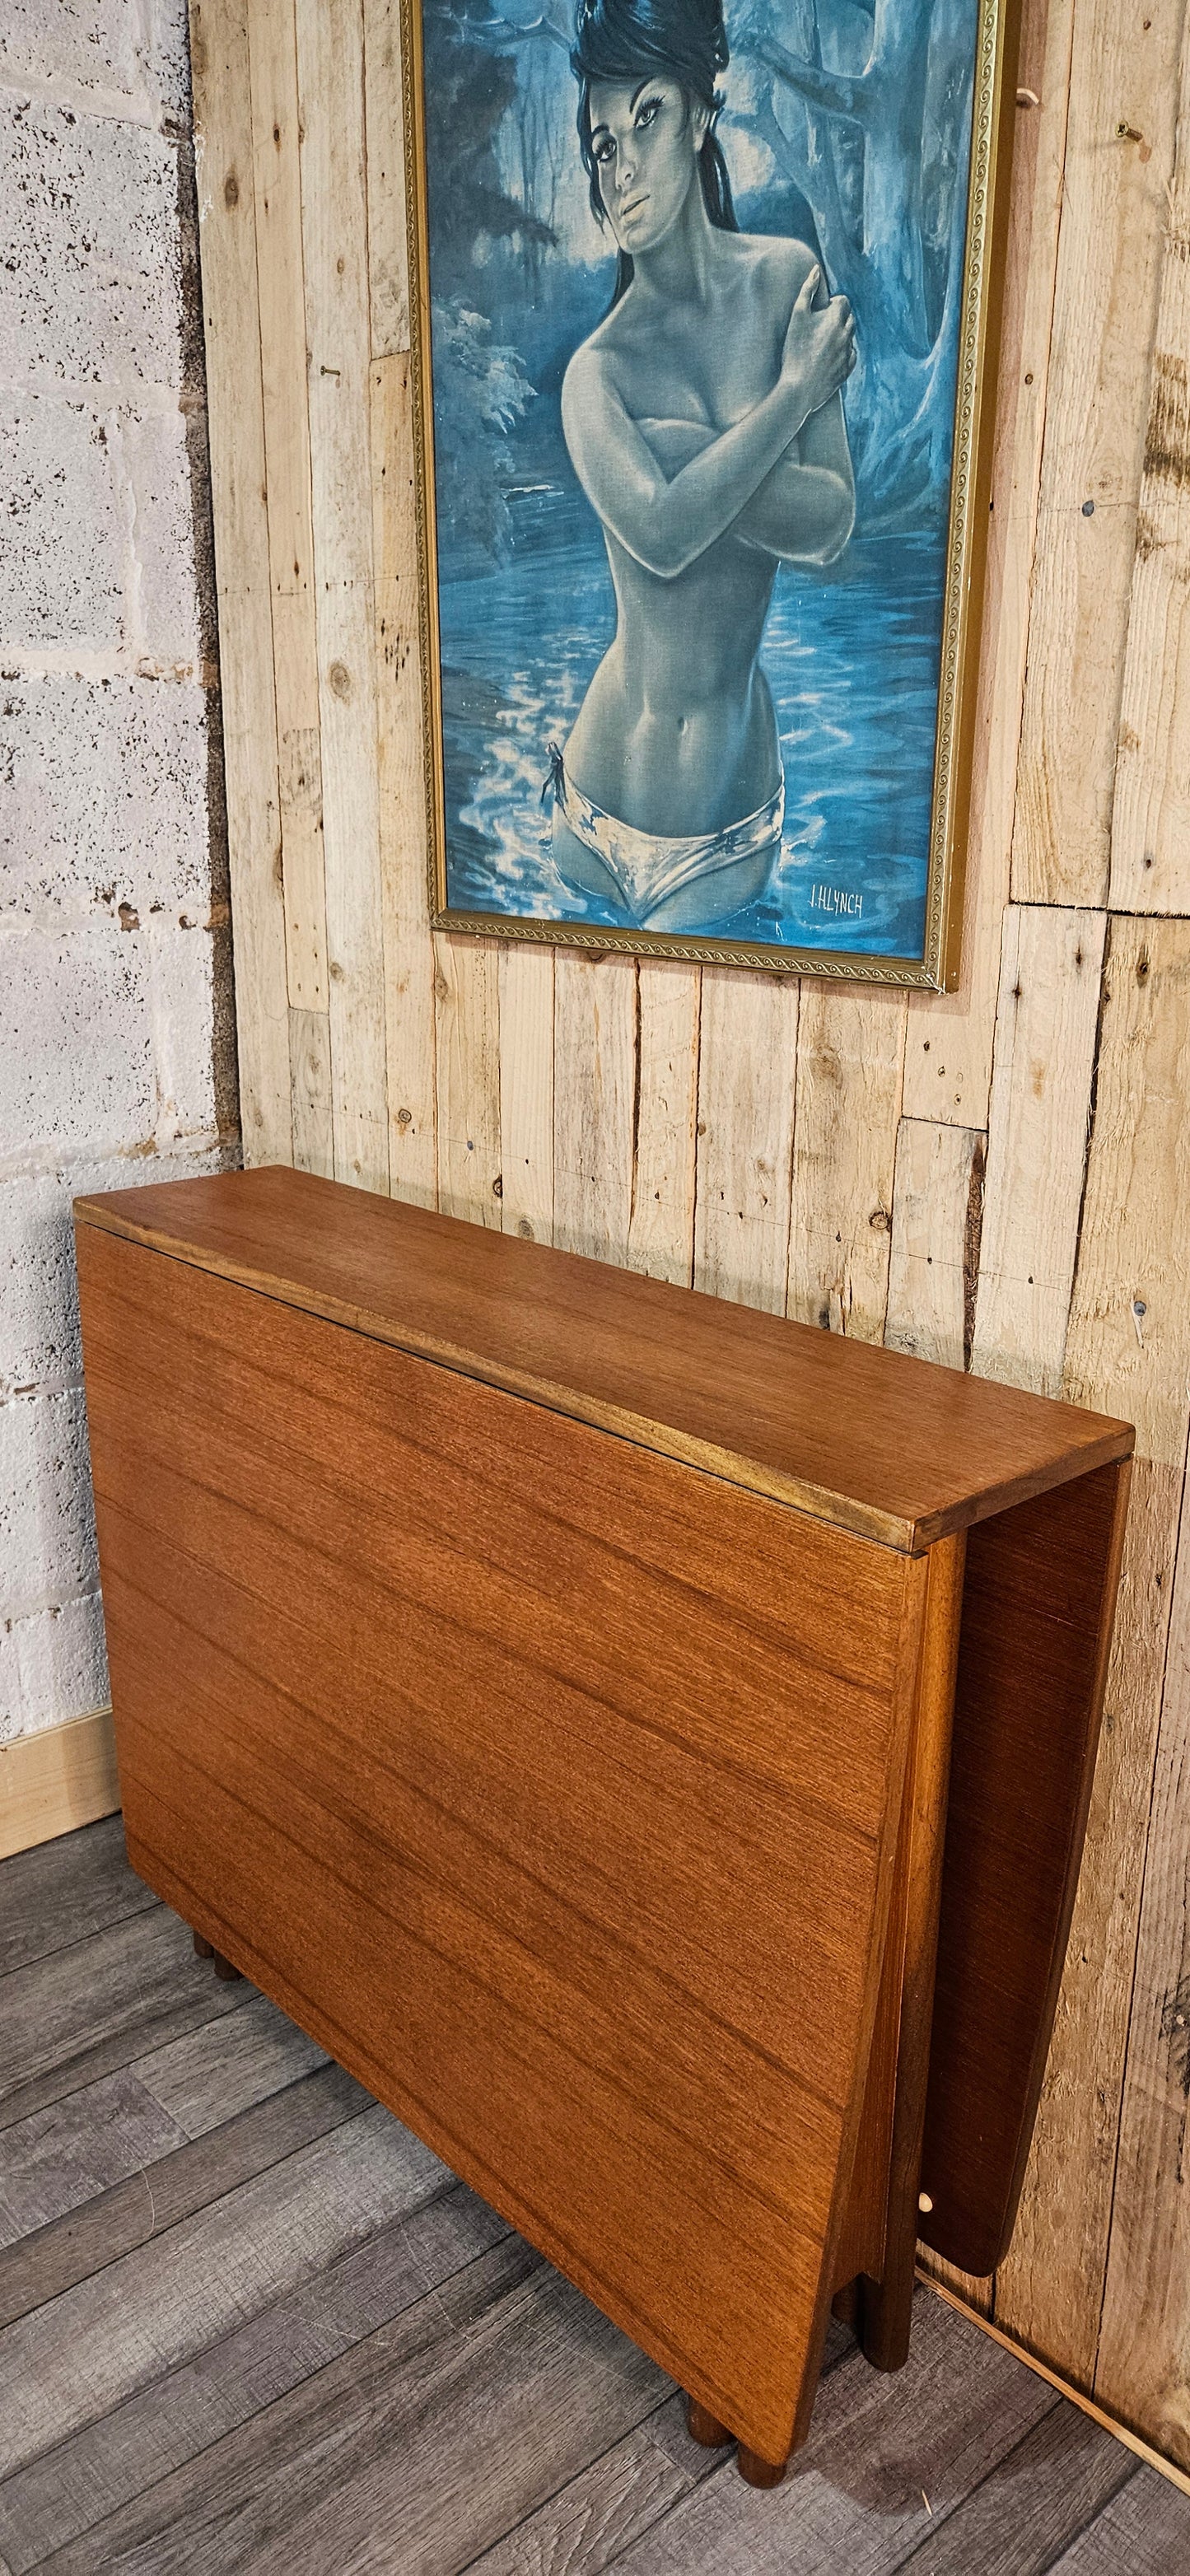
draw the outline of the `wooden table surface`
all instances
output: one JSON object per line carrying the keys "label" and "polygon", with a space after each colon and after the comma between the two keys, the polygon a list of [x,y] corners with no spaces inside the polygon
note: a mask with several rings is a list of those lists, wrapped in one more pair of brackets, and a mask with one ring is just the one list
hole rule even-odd
{"label": "wooden table surface", "polygon": [[78,1219],[544,1404],[908,1553],[1132,1452],[1131,1425],[482,1228],[278,1166],[181,1183],[155,1185],[75,1203]]}

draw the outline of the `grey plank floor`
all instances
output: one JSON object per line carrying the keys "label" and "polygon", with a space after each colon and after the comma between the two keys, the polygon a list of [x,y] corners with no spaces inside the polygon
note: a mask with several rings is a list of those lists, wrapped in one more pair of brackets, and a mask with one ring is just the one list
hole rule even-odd
{"label": "grey plank floor", "polygon": [[217,1984],[182,1927],[127,1870],[118,1818],[0,1864],[0,2576],[366,2576],[591,2576],[615,2566],[626,2576],[1044,2576],[1161,2576],[1190,2564],[1190,2501],[929,2293],[919,2293],[910,2365],[891,2379],[868,2370],[843,2328],[833,2330],[810,2441],[782,2490],[761,2496],[743,2487],[730,2460],[690,2444],[673,2384],[250,1986]]}

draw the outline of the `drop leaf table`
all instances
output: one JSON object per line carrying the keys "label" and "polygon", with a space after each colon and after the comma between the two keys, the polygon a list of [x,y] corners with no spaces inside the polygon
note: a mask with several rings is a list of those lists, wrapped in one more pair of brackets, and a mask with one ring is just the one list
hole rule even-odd
{"label": "drop leaf table", "polygon": [[916,2234],[968,2273],[989,2273],[1008,2245],[1041,2081],[1083,1838],[1118,1572],[1132,1430],[1125,1424],[286,1169],[269,1168],[85,1199],[75,1206],[88,1407],[120,1778],[130,1861],[228,1973],[246,1973],[683,2384],[698,2439],[737,2442],[744,2475],[771,2484],[807,2430],[831,2301],[846,2301],[870,2360],[891,2369],[906,2358]]}

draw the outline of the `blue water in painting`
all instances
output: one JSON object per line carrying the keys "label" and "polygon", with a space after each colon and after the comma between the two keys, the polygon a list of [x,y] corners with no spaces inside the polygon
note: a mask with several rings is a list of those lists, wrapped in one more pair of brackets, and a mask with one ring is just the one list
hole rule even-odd
{"label": "blue water in painting", "polygon": [[[761,653],[776,707],[786,777],[786,819],[782,850],[761,898],[728,922],[707,923],[715,935],[770,944],[914,957],[922,953],[944,562],[938,532],[853,539],[840,563],[825,572],[784,567],[779,574]],[[451,907],[607,925],[617,917],[569,892],[552,866],[549,800],[541,801],[550,741],[564,742],[615,624],[612,591],[600,532],[580,496],[546,483],[512,495],[514,542],[511,563],[442,580],[440,593]]]}

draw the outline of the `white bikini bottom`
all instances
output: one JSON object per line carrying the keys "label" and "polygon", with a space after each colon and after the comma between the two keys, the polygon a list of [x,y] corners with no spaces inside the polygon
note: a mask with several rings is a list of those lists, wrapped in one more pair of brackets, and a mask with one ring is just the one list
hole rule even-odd
{"label": "white bikini bottom", "polygon": [[655,836],[621,822],[589,799],[568,775],[561,753],[550,745],[551,775],[556,812],[576,839],[597,856],[613,880],[624,908],[635,926],[646,928],[652,916],[681,892],[706,881],[706,920],[709,924],[736,909],[741,898],[724,887],[717,903],[714,878],[779,848],[783,828],[785,796],[784,778],[771,798],[753,814],[717,832],[687,837]]}

